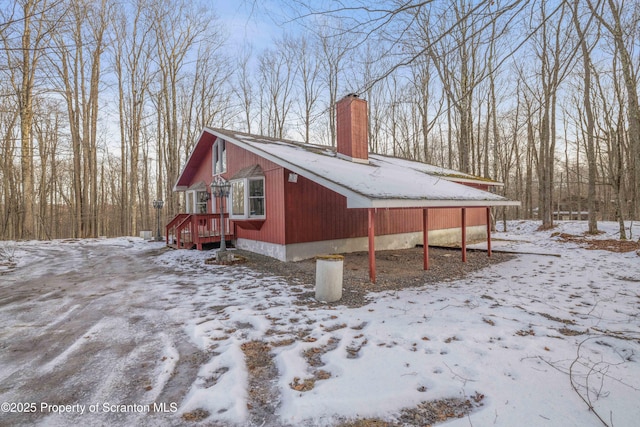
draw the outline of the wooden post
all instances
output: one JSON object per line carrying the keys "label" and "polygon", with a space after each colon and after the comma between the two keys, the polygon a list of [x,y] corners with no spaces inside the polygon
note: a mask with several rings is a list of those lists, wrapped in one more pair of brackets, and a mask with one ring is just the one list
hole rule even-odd
{"label": "wooden post", "polygon": [[376,278],[375,250],[375,210],[370,208],[368,210],[368,244],[369,266],[369,271],[370,281],[375,284]]}
{"label": "wooden post", "polygon": [[428,244],[429,246],[428,229],[428,207],[423,210],[423,247],[424,253],[423,251],[424,263],[424,270],[429,270],[429,249]]}
{"label": "wooden post", "polygon": [[488,257],[491,257],[491,208],[487,206],[486,211],[487,231],[487,251]]}
{"label": "wooden post", "polygon": [[466,208],[462,208],[462,213],[461,218],[462,226],[461,224],[462,230],[462,239],[461,243],[462,249],[462,262],[466,262],[467,260],[466,245]]}

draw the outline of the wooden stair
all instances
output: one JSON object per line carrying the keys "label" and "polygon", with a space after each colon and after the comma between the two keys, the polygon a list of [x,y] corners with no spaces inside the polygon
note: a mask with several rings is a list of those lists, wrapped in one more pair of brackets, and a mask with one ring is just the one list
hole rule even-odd
{"label": "wooden stair", "polygon": [[232,226],[227,213],[223,219],[221,214],[190,214],[182,213],[177,215],[166,225],[166,242],[167,246],[179,249],[191,249],[196,248],[201,251],[205,244],[221,242],[221,221],[225,220],[225,240],[227,241],[235,239]]}

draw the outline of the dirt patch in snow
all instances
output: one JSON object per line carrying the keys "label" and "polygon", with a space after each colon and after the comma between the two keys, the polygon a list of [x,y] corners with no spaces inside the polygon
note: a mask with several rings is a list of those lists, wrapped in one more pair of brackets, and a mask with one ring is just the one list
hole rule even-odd
{"label": "dirt patch in snow", "polygon": [[466,399],[453,398],[422,402],[415,407],[402,409],[396,421],[386,421],[376,418],[372,418],[349,420],[345,420],[339,423],[336,427],[390,427],[413,426],[430,426],[454,418],[461,418],[466,416],[474,409],[483,405],[484,395],[480,394],[476,392],[476,394]]}
{"label": "dirt patch in snow", "polygon": [[555,237],[564,242],[570,242],[578,244],[589,250],[603,250],[620,253],[635,251],[640,255],[640,241],[608,239],[594,239],[583,236],[574,235],[566,233],[554,233],[550,236]]}
{"label": "dirt patch in snow", "polygon": [[246,266],[267,276],[279,276],[293,286],[292,291],[297,293],[301,305],[317,305],[330,306],[345,305],[349,307],[360,307],[370,302],[371,293],[429,286],[462,278],[473,272],[514,258],[512,254],[494,252],[490,258],[485,251],[468,250],[466,263],[461,261],[461,249],[450,248],[429,248],[430,268],[426,272],[423,268],[423,248],[418,247],[409,249],[381,251],[376,252],[376,265],[377,275],[375,285],[369,281],[368,252],[357,252],[344,255],[343,286],[343,296],[341,300],[331,304],[316,302],[315,297],[315,287],[316,261],[312,259],[296,262],[282,262],[272,258],[242,251],[237,251],[247,259]]}
{"label": "dirt patch in snow", "polygon": [[241,347],[245,357],[245,361],[249,375],[249,382],[248,386],[249,398],[247,405],[250,415],[251,425],[271,425],[277,422],[275,413],[280,402],[279,401],[276,383],[278,372],[273,361],[273,355],[271,351],[271,347],[268,343],[261,341],[250,341],[242,344]]}

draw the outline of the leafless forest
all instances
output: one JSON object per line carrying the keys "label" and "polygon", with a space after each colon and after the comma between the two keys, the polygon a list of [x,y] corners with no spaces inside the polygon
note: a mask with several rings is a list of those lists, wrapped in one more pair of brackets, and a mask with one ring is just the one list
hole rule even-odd
{"label": "leafless forest", "polygon": [[414,159],[502,181],[504,195],[522,201],[522,207],[495,211],[496,219],[539,218],[544,227],[552,226],[557,211],[575,219],[579,212],[588,212],[589,231],[596,232],[596,220],[637,220],[640,212],[640,108],[638,100],[638,68],[640,64],[640,2],[636,0],[457,0],[453,1],[379,0],[238,2],[238,7],[272,22],[275,31],[248,37],[244,45],[233,41],[243,25],[219,18],[215,1],[167,0],[20,0],[0,2],[0,239],[43,239],[73,237],[134,235],[156,226],[153,199],[163,199],[162,221],[180,211],[181,200],[171,189],[203,126],[220,127],[325,145],[335,144],[334,102],[352,91],[370,102],[370,151]]}

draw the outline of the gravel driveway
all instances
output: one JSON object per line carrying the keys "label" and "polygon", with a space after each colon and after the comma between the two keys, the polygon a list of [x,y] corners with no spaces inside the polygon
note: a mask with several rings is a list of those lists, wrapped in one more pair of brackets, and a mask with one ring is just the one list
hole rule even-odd
{"label": "gravel driveway", "polygon": [[[119,239],[118,244],[87,241],[50,245],[45,242],[19,247],[27,261],[0,277],[0,379],[0,402],[12,404],[0,414],[0,425],[30,425],[40,423],[51,425],[80,425],[99,424],[122,425],[158,425],[158,417],[163,419],[175,412],[179,403],[196,377],[199,365],[207,356],[191,344],[184,331],[185,310],[177,310],[174,301],[187,299],[196,281],[151,262],[152,258],[165,249],[159,243],[136,248]],[[158,289],[156,283],[174,281],[175,285]],[[148,407],[149,401],[157,404]]]}

